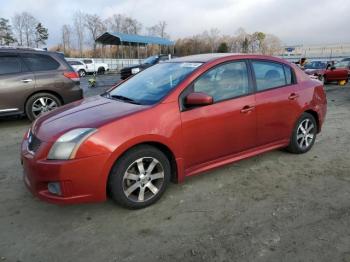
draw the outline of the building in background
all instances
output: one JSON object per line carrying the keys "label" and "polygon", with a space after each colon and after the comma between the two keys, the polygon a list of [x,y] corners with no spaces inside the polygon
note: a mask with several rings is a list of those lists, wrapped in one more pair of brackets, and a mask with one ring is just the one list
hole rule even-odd
{"label": "building in background", "polygon": [[345,57],[350,57],[350,42],[345,44],[334,44],[312,45],[297,45],[283,46],[280,52],[279,56],[285,59],[292,61],[298,61],[301,57],[305,57],[309,59],[328,60],[339,60]]}

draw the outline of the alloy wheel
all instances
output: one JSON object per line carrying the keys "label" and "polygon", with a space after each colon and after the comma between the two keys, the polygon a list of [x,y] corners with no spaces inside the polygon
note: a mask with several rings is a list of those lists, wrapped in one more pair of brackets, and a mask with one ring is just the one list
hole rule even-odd
{"label": "alloy wheel", "polygon": [[48,112],[58,107],[58,105],[56,101],[49,97],[41,97],[37,99],[36,99],[32,105],[32,112],[35,117],[37,117],[42,114],[46,112]]}
{"label": "alloy wheel", "polygon": [[144,157],[138,159],[131,164],[127,169],[123,177],[123,191],[126,197],[130,200],[136,202],[144,202],[149,200],[156,196],[160,191],[164,183],[164,171],[163,167],[159,161],[153,157]]}
{"label": "alloy wheel", "polygon": [[297,131],[297,142],[299,147],[304,150],[308,148],[312,145],[313,140],[315,136],[315,127],[311,120],[309,118],[305,118],[299,125]]}

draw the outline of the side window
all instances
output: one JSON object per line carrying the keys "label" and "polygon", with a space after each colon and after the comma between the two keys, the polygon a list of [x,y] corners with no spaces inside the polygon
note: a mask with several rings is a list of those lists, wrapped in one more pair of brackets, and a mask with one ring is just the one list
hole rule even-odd
{"label": "side window", "polygon": [[25,62],[29,67],[32,71],[38,71],[53,70],[57,69],[60,65],[58,62],[49,56],[48,55],[36,54],[22,54],[22,56]]}
{"label": "side window", "polygon": [[92,64],[92,60],[84,60],[82,61],[86,64]]}
{"label": "side window", "polygon": [[69,61],[67,62],[71,65],[76,65],[79,64],[75,61]]}
{"label": "side window", "polygon": [[286,85],[287,84],[284,70],[284,66],[282,64],[270,62],[260,61],[253,61],[252,63],[256,80],[257,88],[258,91],[266,90],[277,87]]}
{"label": "side window", "polygon": [[292,69],[288,66],[284,66],[285,75],[286,79],[286,83],[287,85],[294,84],[293,74],[292,73]]}
{"label": "side window", "polygon": [[201,76],[194,84],[193,88],[195,92],[203,92],[213,97],[214,102],[245,95],[249,93],[249,87],[248,74],[247,67],[245,62],[234,62],[220,65],[208,71]]}
{"label": "side window", "polygon": [[20,59],[16,56],[0,56],[0,75],[6,74],[19,73],[21,72],[21,64]]}

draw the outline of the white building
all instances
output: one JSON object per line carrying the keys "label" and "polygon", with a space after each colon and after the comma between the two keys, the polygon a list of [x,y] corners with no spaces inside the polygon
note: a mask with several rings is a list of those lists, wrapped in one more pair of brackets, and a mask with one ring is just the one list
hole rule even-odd
{"label": "white building", "polygon": [[309,59],[334,60],[339,60],[345,57],[350,57],[350,43],[343,44],[334,44],[312,45],[298,45],[284,46],[279,55],[279,56],[289,60],[297,60],[301,58],[301,57],[305,57]]}

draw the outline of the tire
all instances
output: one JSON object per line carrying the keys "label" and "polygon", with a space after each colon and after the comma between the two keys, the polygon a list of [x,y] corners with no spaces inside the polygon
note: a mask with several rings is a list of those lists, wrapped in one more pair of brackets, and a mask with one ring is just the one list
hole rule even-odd
{"label": "tire", "polygon": [[29,119],[29,120],[33,121],[42,114],[50,111],[62,105],[60,99],[56,96],[52,94],[48,93],[39,93],[32,95],[27,101],[25,106],[25,110],[26,114]]}
{"label": "tire", "polygon": [[79,76],[81,77],[85,77],[86,75],[86,71],[82,69],[81,68],[78,72]]}
{"label": "tire", "polygon": [[324,75],[319,75],[318,78],[320,82],[321,80],[321,82],[323,85],[327,83],[326,79]]}
{"label": "tire", "polygon": [[305,153],[309,151],[312,147],[315,141],[317,134],[317,127],[318,129],[317,123],[314,117],[311,114],[304,112],[298,120],[295,126],[291,137],[289,146],[287,148],[288,151],[292,153],[299,154]]}
{"label": "tire", "polygon": [[99,67],[97,73],[99,74],[103,74],[101,75],[105,74],[105,68],[104,67],[100,67],[100,69]]}
{"label": "tire", "polygon": [[121,158],[116,161],[110,173],[108,181],[108,190],[112,199],[120,205],[130,209],[140,209],[151,205],[157,201],[161,197],[169,183],[171,174],[171,169],[169,161],[165,154],[153,146],[141,145],[127,151]]}

